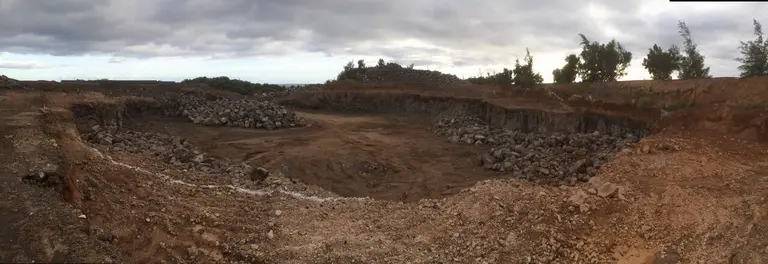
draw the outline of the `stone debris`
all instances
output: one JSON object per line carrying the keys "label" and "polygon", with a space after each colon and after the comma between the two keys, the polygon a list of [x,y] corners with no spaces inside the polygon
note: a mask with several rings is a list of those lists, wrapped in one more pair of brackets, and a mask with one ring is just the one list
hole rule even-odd
{"label": "stone debris", "polygon": [[620,188],[618,185],[610,183],[604,183],[604,184],[600,186],[597,190],[597,195],[600,197],[604,198],[608,198],[621,195],[620,194]]}
{"label": "stone debris", "polygon": [[177,111],[171,114],[185,117],[195,124],[265,129],[271,130],[276,129],[306,126],[306,120],[295,113],[271,101],[266,100],[244,99],[236,100],[225,98],[206,98],[194,95],[188,94],[169,100],[168,103],[176,106]]}
{"label": "stone debris", "polygon": [[448,138],[448,140],[455,143],[493,146],[489,151],[480,157],[478,163],[488,170],[511,173],[518,178],[531,180],[535,182],[557,186],[564,185],[572,186],[579,182],[586,182],[591,177],[596,175],[599,167],[627,146],[638,141],[637,137],[631,134],[621,135],[611,135],[599,132],[585,133],[552,133],[524,132],[505,129],[493,128],[485,124],[479,118],[460,115],[446,115],[438,117],[433,128],[434,133]]}
{"label": "stone debris", "polygon": [[229,175],[238,178],[245,178],[250,177],[256,171],[267,171],[263,168],[254,168],[248,164],[243,162],[238,163],[223,159],[207,155],[195,147],[189,142],[181,138],[158,133],[146,133],[112,127],[101,128],[101,126],[95,125],[83,136],[86,140],[93,143],[109,146],[111,150],[123,151],[151,156],[168,163],[186,169],[197,169],[208,173],[223,174]]}

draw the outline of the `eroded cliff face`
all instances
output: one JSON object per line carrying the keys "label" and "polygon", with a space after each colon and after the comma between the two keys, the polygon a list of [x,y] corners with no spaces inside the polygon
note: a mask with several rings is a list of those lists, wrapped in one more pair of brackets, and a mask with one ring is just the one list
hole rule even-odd
{"label": "eroded cliff face", "polygon": [[619,134],[631,133],[638,136],[647,136],[651,131],[650,126],[642,121],[623,116],[610,116],[593,113],[575,113],[555,112],[533,109],[511,108],[490,103],[481,99],[465,98],[456,98],[410,94],[370,93],[362,92],[317,92],[313,93],[297,94],[293,97],[281,100],[283,104],[299,108],[320,109],[343,112],[360,112],[394,114],[418,114],[434,116],[448,114],[460,114],[478,117],[491,126],[516,130],[524,132],[535,132],[548,133],[553,132],[576,133],[587,133],[598,131],[602,133]]}

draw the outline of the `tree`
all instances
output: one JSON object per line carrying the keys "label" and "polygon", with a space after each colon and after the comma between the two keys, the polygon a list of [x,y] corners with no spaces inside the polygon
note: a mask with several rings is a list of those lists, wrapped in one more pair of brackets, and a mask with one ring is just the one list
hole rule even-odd
{"label": "tree", "polygon": [[[533,88],[536,84],[540,84],[544,81],[542,75],[533,71],[533,58],[530,54],[529,50],[526,47],[526,54],[524,58],[525,65],[521,65],[519,59],[516,59],[515,68],[511,71],[514,76],[512,79],[512,83],[516,85],[527,88]],[[505,68],[502,74],[505,74],[508,70]]]}
{"label": "tree", "polygon": [[361,69],[362,69],[366,67],[365,64],[364,60],[360,59],[362,60],[358,60],[357,65],[358,63],[358,68]]}
{"label": "tree", "polygon": [[697,46],[693,41],[691,37],[691,33],[684,21],[678,21],[679,35],[684,38],[684,51],[680,59],[679,79],[687,79],[710,78],[709,72],[710,68],[704,65],[705,57],[697,50]]}
{"label": "tree", "polygon": [[377,66],[380,67],[380,68],[385,66],[385,62],[384,60],[380,58],[378,61]]}
{"label": "tree", "polygon": [[753,20],[755,40],[744,42],[742,40],[739,48],[742,58],[736,58],[737,61],[741,62],[741,65],[737,67],[741,71],[740,76],[742,77],[761,76],[768,75],[768,40],[764,40],[761,24],[757,20]]}
{"label": "tree", "polygon": [[580,53],[581,61],[578,66],[578,74],[581,78],[583,82],[601,82],[616,81],[617,79],[626,75],[626,70],[630,63],[632,58],[632,53],[624,49],[622,45],[614,39],[607,43],[603,44],[596,42],[590,42],[583,34],[579,34],[582,40],[580,44],[582,47],[582,52]]}
{"label": "tree", "polygon": [[650,48],[648,53],[642,64],[648,71],[650,73],[653,80],[671,80],[672,71],[673,72],[680,69],[680,61],[681,57],[680,52],[677,46],[673,45],[667,50],[665,51],[658,45],[654,44],[654,47]]}
{"label": "tree", "polygon": [[553,78],[555,83],[562,83],[567,84],[572,83],[575,81],[578,71],[578,66],[580,61],[579,57],[574,54],[570,54],[565,58],[566,64],[561,68],[553,70]]}
{"label": "tree", "polygon": [[410,69],[414,69],[414,64],[412,63],[408,65],[407,68]]}
{"label": "tree", "polygon": [[339,80],[339,81],[351,78],[353,75],[354,66],[354,62],[353,61],[349,61],[343,68],[343,69],[337,76],[337,80]]}

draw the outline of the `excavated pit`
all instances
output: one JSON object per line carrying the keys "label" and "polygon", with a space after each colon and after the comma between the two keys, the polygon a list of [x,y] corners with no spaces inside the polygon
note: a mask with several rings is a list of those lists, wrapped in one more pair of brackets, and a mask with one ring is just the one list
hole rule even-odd
{"label": "excavated pit", "polygon": [[[277,127],[274,123],[257,125],[259,118],[249,119],[228,116],[234,123],[214,121],[218,118],[190,118],[177,99],[153,99],[131,98],[117,101],[113,104],[74,104],[71,109],[77,119],[78,129],[85,140],[113,151],[148,155],[171,166],[202,171],[214,175],[226,175],[234,179],[261,182],[272,172],[276,171],[290,178],[292,182],[321,187],[339,196],[408,201],[449,196],[486,179],[518,178],[551,185],[575,185],[597,175],[601,165],[611,160],[614,155],[651,132],[646,124],[629,118],[555,113],[537,110],[509,109],[473,100],[403,96],[381,97],[347,94],[337,97],[325,95],[320,101],[283,101],[286,105],[347,113],[300,112],[294,120],[306,120],[313,125],[305,128]],[[283,117],[294,115],[274,111],[276,115]],[[227,114],[222,107],[215,112]],[[205,98],[207,102],[218,98]]]}
{"label": "excavated pit", "polygon": [[628,147],[650,134],[651,130],[647,123],[624,116],[609,116],[592,113],[566,113],[529,109],[508,108],[479,99],[451,98],[413,94],[402,94],[359,92],[320,92],[296,95],[283,101],[284,104],[302,108],[323,109],[345,112],[380,113],[394,115],[424,115],[434,117],[433,132],[448,139],[451,143],[490,146],[478,159],[478,164],[487,169],[501,174],[549,185],[575,185],[597,175],[601,165],[611,160],[618,152],[629,151]]}

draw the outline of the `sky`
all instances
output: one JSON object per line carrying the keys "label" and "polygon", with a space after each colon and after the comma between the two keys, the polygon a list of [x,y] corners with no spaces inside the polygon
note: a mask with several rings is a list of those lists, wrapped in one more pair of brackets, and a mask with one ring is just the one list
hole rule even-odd
{"label": "sky", "polygon": [[625,80],[650,79],[641,64],[650,47],[655,44],[665,47],[683,44],[677,30],[677,20],[685,20],[714,77],[737,76],[739,42],[753,39],[752,18],[768,24],[768,3],[723,3],[707,2],[671,3],[666,0],[538,0],[489,0],[477,1],[455,0],[193,0],[0,0],[0,74],[23,80],[100,79],[147,79],[175,81],[200,76],[227,76],[260,83],[317,83],[334,78],[347,61],[363,59],[371,66],[380,58],[423,69],[437,70],[464,78],[514,65],[515,59],[522,59],[528,47],[534,58],[534,70],[542,74],[546,82],[551,82],[553,69],[564,66],[566,54],[579,52],[579,32],[596,41],[605,42],[615,39],[634,55]]}

